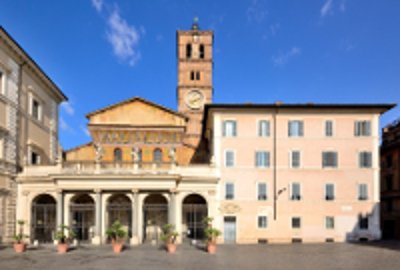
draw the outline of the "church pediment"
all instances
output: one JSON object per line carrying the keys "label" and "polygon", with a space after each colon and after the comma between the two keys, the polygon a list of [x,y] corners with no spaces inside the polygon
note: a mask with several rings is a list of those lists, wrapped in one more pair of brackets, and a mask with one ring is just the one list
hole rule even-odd
{"label": "church pediment", "polygon": [[112,105],[88,114],[87,116],[90,125],[119,125],[142,126],[185,126],[186,122],[186,117],[179,113],[141,98],[136,97]]}

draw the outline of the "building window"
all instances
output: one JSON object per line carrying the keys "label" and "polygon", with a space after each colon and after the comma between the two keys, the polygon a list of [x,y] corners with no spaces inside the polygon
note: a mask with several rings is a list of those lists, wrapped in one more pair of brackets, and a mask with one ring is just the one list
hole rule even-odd
{"label": "building window", "polygon": [[200,80],[200,73],[198,70],[196,73],[196,80]]}
{"label": "building window", "polygon": [[325,136],[328,137],[332,137],[333,135],[333,121],[329,120],[325,121]]}
{"label": "building window", "polygon": [[41,163],[41,159],[40,155],[36,152],[35,151],[31,151],[30,160],[30,164],[33,165],[39,165]]}
{"label": "building window", "polygon": [[355,136],[370,136],[371,134],[371,122],[369,121],[355,121],[355,128],[354,132]]}
{"label": "building window", "polygon": [[300,121],[297,120],[293,121],[289,121],[288,126],[288,136],[291,137],[302,137],[304,132],[304,126],[303,121]]}
{"label": "building window", "polygon": [[363,230],[367,230],[369,226],[368,216],[364,216],[366,217],[360,215],[359,218],[359,229]]}
{"label": "building window", "polygon": [[261,137],[266,137],[270,136],[270,122],[266,120],[262,120],[258,122],[258,136]]}
{"label": "building window", "polygon": [[153,152],[153,161],[156,163],[161,163],[162,161],[162,150],[158,148],[156,148]]}
{"label": "building window", "polygon": [[291,226],[292,224],[292,228],[296,229],[301,228],[301,218],[299,217],[292,217],[291,224],[292,222]]}
{"label": "building window", "polygon": [[225,186],[225,199],[228,200],[233,200],[234,198],[234,183],[226,183]]}
{"label": "building window", "polygon": [[257,188],[257,198],[260,202],[261,201],[267,200],[267,184],[265,183],[258,183]]}
{"label": "building window", "polygon": [[366,152],[364,151],[359,153],[359,167],[362,168],[371,168],[372,166],[372,153],[370,152]]}
{"label": "building window", "polygon": [[195,80],[195,73],[196,72],[192,71],[190,73],[190,80],[193,80],[191,81]]}
{"label": "building window", "polygon": [[41,120],[41,112],[42,110],[40,102],[37,99],[33,98],[32,97],[31,106],[31,113],[32,117],[36,119],[37,120]]}
{"label": "building window", "polygon": [[0,70],[0,94],[4,94],[3,83],[3,74]]}
{"label": "building window", "polygon": [[256,151],[255,156],[255,164],[257,168],[266,168],[270,166],[270,153],[266,151]]}
{"label": "building window", "polygon": [[291,186],[291,197],[290,195],[291,200],[296,200],[294,201],[298,200],[297,201],[301,200],[301,188],[300,183],[292,183]]}
{"label": "building window", "polygon": [[258,216],[258,228],[267,228],[268,226],[268,221],[267,216]]}
{"label": "building window", "polygon": [[233,167],[235,162],[235,158],[234,151],[228,150],[226,151],[225,152],[225,167]]}
{"label": "building window", "polygon": [[122,150],[119,148],[115,148],[114,151],[114,162],[121,162],[122,160]]}
{"label": "building window", "polygon": [[237,126],[236,121],[232,120],[225,120],[223,123],[223,136],[226,137],[235,137],[237,134]]}
{"label": "building window", "polygon": [[322,155],[322,167],[325,168],[337,168],[338,164],[338,156],[337,152],[329,151],[327,152],[323,152]]}
{"label": "building window", "polygon": [[385,159],[386,161],[386,168],[391,168],[393,165],[393,160],[391,155],[387,155]]}
{"label": "building window", "polygon": [[368,200],[368,188],[367,184],[359,184],[358,187],[358,200]]}
{"label": "building window", "polygon": [[290,156],[290,167],[293,168],[299,168],[301,163],[301,155],[300,151],[291,151]]}
{"label": "building window", "polygon": [[191,44],[187,44],[186,47],[186,58],[190,59],[192,56],[192,46]]}
{"label": "building window", "polygon": [[204,59],[205,57],[205,48],[203,44],[200,44],[199,49],[199,55],[200,59]]}
{"label": "building window", "polygon": [[385,179],[386,189],[387,191],[391,191],[393,188],[393,177],[392,175],[388,175],[388,177],[387,175]]}
{"label": "building window", "polygon": [[335,226],[334,217],[330,216],[327,216],[325,219],[325,225],[326,229],[334,229]]}
{"label": "building window", "polygon": [[334,188],[334,184],[326,184],[325,187],[325,200],[328,201],[333,201],[335,199]]}

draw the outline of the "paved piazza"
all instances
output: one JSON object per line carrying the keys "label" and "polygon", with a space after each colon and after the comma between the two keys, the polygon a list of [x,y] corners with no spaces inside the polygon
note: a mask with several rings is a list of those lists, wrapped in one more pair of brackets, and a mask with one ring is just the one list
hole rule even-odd
{"label": "paved piazza", "polygon": [[0,253],[0,270],[15,269],[55,269],[59,270],[70,269],[187,269],[200,269],[287,269],[400,269],[400,243],[391,243],[369,244],[364,245],[356,244],[304,244],[282,245],[219,245],[217,255],[210,255],[192,246],[180,246],[176,254],[171,255],[153,246],[141,246],[130,249],[118,255],[112,253],[110,246],[94,247],[81,247],[65,255],[57,255],[54,248],[43,248],[35,250],[30,250],[24,254],[15,254],[11,248],[1,248]]}

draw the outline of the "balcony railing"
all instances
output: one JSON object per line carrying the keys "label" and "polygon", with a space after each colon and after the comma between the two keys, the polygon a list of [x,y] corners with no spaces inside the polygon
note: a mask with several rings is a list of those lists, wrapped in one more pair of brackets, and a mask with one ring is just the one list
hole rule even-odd
{"label": "balcony railing", "polygon": [[153,172],[166,172],[176,167],[172,162],[141,162],[137,163],[127,162],[102,161],[98,163],[94,161],[68,161],[62,163],[62,167],[64,172],[87,173],[109,173],[113,174],[124,173],[134,173],[139,171],[144,172],[144,171]]}

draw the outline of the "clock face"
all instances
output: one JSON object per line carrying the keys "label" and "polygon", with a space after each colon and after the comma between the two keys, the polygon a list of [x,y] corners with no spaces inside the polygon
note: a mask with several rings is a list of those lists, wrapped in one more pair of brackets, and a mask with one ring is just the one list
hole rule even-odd
{"label": "clock face", "polygon": [[187,93],[185,97],[185,101],[188,107],[189,107],[192,109],[199,109],[203,106],[204,102],[204,96],[202,92],[198,90],[192,90],[188,92]]}

